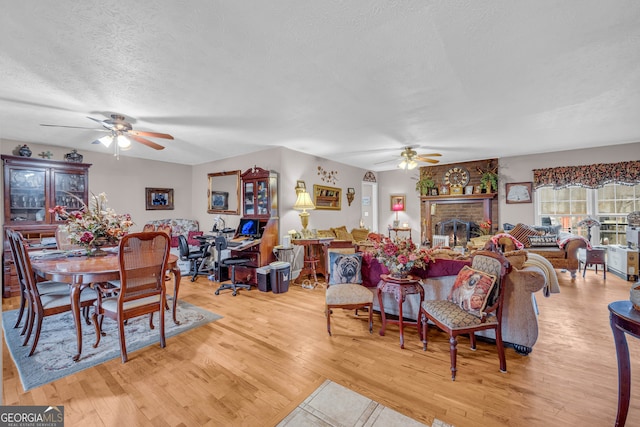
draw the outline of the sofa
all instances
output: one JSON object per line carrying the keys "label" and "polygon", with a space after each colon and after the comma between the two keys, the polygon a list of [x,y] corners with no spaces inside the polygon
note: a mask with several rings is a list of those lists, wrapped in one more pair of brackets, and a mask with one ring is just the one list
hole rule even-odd
{"label": "sofa", "polygon": [[[532,226],[519,223],[511,228],[509,224],[505,224],[505,232],[520,242],[526,251],[540,255],[547,259],[556,269],[565,269],[569,271],[572,278],[575,278],[579,268],[578,249],[591,249],[591,245],[584,237],[573,234],[560,231],[558,226]],[[505,236],[499,236],[499,243],[504,249],[504,251],[509,251],[517,249],[517,243]]]}
{"label": "sofa", "polygon": [[175,248],[178,247],[178,235],[182,235],[186,237],[190,246],[199,246],[200,242],[195,237],[204,233],[199,230],[199,224],[197,220],[187,219],[160,219],[158,220],[153,220],[146,223],[148,225],[152,225],[156,227],[161,226],[171,226],[171,247]]}
{"label": "sofa", "polygon": [[[507,257],[514,267],[505,279],[505,297],[503,309],[503,315],[502,334],[505,345],[511,346],[520,354],[527,355],[531,352],[538,336],[537,308],[534,293],[541,290],[547,284],[547,277],[543,269],[534,265],[526,265],[526,254],[522,256],[522,251],[516,251],[513,258],[506,253]],[[471,265],[470,260],[456,259],[435,259],[424,269],[411,272],[421,277],[421,282],[425,292],[425,300],[445,299],[449,296],[459,270],[465,265]],[[363,284],[376,294],[376,288],[380,280],[380,274],[386,273],[386,268],[374,258],[364,256],[362,267]],[[403,316],[408,319],[415,320],[419,317],[419,295],[407,295],[403,308]],[[382,293],[383,301],[386,314],[398,315],[398,304],[392,294]],[[483,331],[476,334],[491,339],[495,339],[494,331]],[[374,297],[374,310],[379,311],[378,297]],[[417,334],[414,338],[419,341]]]}

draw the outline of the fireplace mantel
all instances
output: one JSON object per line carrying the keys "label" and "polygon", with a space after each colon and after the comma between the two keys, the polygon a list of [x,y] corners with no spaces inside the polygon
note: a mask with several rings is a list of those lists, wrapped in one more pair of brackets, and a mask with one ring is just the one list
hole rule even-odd
{"label": "fireplace mantel", "polygon": [[458,204],[483,203],[483,221],[491,220],[492,224],[494,221],[492,215],[492,204],[498,193],[479,193],[481,194],[459,195],[421,196],[421,198],[422,236],[425,236],[431,243],[433,234],[433,228],[431,210],[432,204]]}

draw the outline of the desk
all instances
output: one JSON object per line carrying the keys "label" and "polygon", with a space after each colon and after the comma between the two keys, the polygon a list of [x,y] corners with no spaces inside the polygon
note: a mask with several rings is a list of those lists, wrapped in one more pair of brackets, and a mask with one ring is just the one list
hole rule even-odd
{"label": "desk", "polygon": [[615,426],[624,426],[627,417],[630,399],[630,361],[625,332],[637,338],[640,338],[640,312],[634,309],[631,301],[627,300],[611,302],[608,306],[610,313],[610,322],[613,334],[616,350],[618,365],[618,380],[619,384],[618,397],[618,406]]}
{"label": "desk", "polygon": [[[82,340],[80,306],[80,292],[92,283],[105,282],[112,280],[119,280],[119,258],[116,253],[101,257],[72,257],[60,259],[32,259],[32,269],[37,276],[50,280],[69,283],[71,287],[71,304],[76,330],[78,352],[72,359],[78,361],[82,351]],[[174,323],[178,324],[176,317],[177,300],[181,275],[180,270],[177,265],[178,257],[170,253],[167,266],[172,272],[174,276],[173,308],[172,313]]]}
{"label": "desk", "polygon": [[[407,294],[420,294],[420,308],[424,300],[424,290],[419,281],[410,276],[406,279],[397,279],[385,274],[380,275],[381,280],[377,287],[377,293],[381,315],[382,325],[379,334],[384,337],[387,323],[399,324],[400,347],[404,349],[404,340],[403,331],[405,323],[412,326],[416,326],[420,334],[421,332],[419,317],[416,322],[405,322],[403,319],[403,304]],[[387,320],[385,311],[384,310],[382,294],[384,292],[393,293],[398,304],[398,320]]]}

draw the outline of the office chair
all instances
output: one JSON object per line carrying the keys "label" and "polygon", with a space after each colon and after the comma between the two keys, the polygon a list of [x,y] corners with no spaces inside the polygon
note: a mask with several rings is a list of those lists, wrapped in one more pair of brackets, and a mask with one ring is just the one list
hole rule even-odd
{"label": "office chair", "polygon": [[221,290],[232,289],[232,295],[236,297],[238,288],[243,288],[249,290],[251,289],[251,284],[236,283],[235,274],[235,270],[236,266],[246,265],[252,261],[248,258],[238,257],[228,258],[221,261],[221,252],[227,248],[227,239],[223,236],[216,237],[214,242],[217,253],[217,261],[216,274],[219,281],[221,277],[221,267],[229,267],[231,270],[231,276],[230,283],[221,283],[220,287],[215,291],[215,295],[219,295]]}
{"label": "office chair", "polygon": [[189,261],[190,265],[190,270],[188,274],[191,275],[191,281],[194,282],[198,275],[207,275],[209,272],[201,268],[209,255],[210,244],[202,240],[199,249],[194,251],[190,250],[186,236],[180,235],[178,237],[178,246],[180,259]]}

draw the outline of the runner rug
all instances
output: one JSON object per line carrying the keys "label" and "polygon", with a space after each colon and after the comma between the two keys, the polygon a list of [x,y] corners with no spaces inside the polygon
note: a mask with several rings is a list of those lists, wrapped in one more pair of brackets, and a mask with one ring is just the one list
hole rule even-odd
{"label": "runner rug", "polygon": [[[31,357],[27,356],[31,348],[33,335],[26,346],[22,346],[23,338],[20,334],[22,326],[13,329],[18,313],[17,309],[2,313],[2,324],[6,343],[18,370],[23,387],[26,391],[115,358],[120,358],[120,352],[117,322],[105,318],[102,329],[107,335],[102,337],[98,348],[92,348],[95,341],[95,329],[93,325],[82,324],[83,340],[82,355],[78,363],[71,360],[77,350],[75,330],[72,314],[68,312],[48,317],[43,320],[42,330],[36,351]],[[222,318],[223,317],[180,300],[177,309],[177,317],[179,325],[174,324],[171,315],[171,310],[165,311],[165,336],[170,337]],[[149,316],[143,316],[130,320],[125,327],[127,349],[130,359],[132,352],[150,345],[159,345],[157,314],[154,320],[155,329],[149,329]],[[173,307],[170,300],[168,306]]]}

